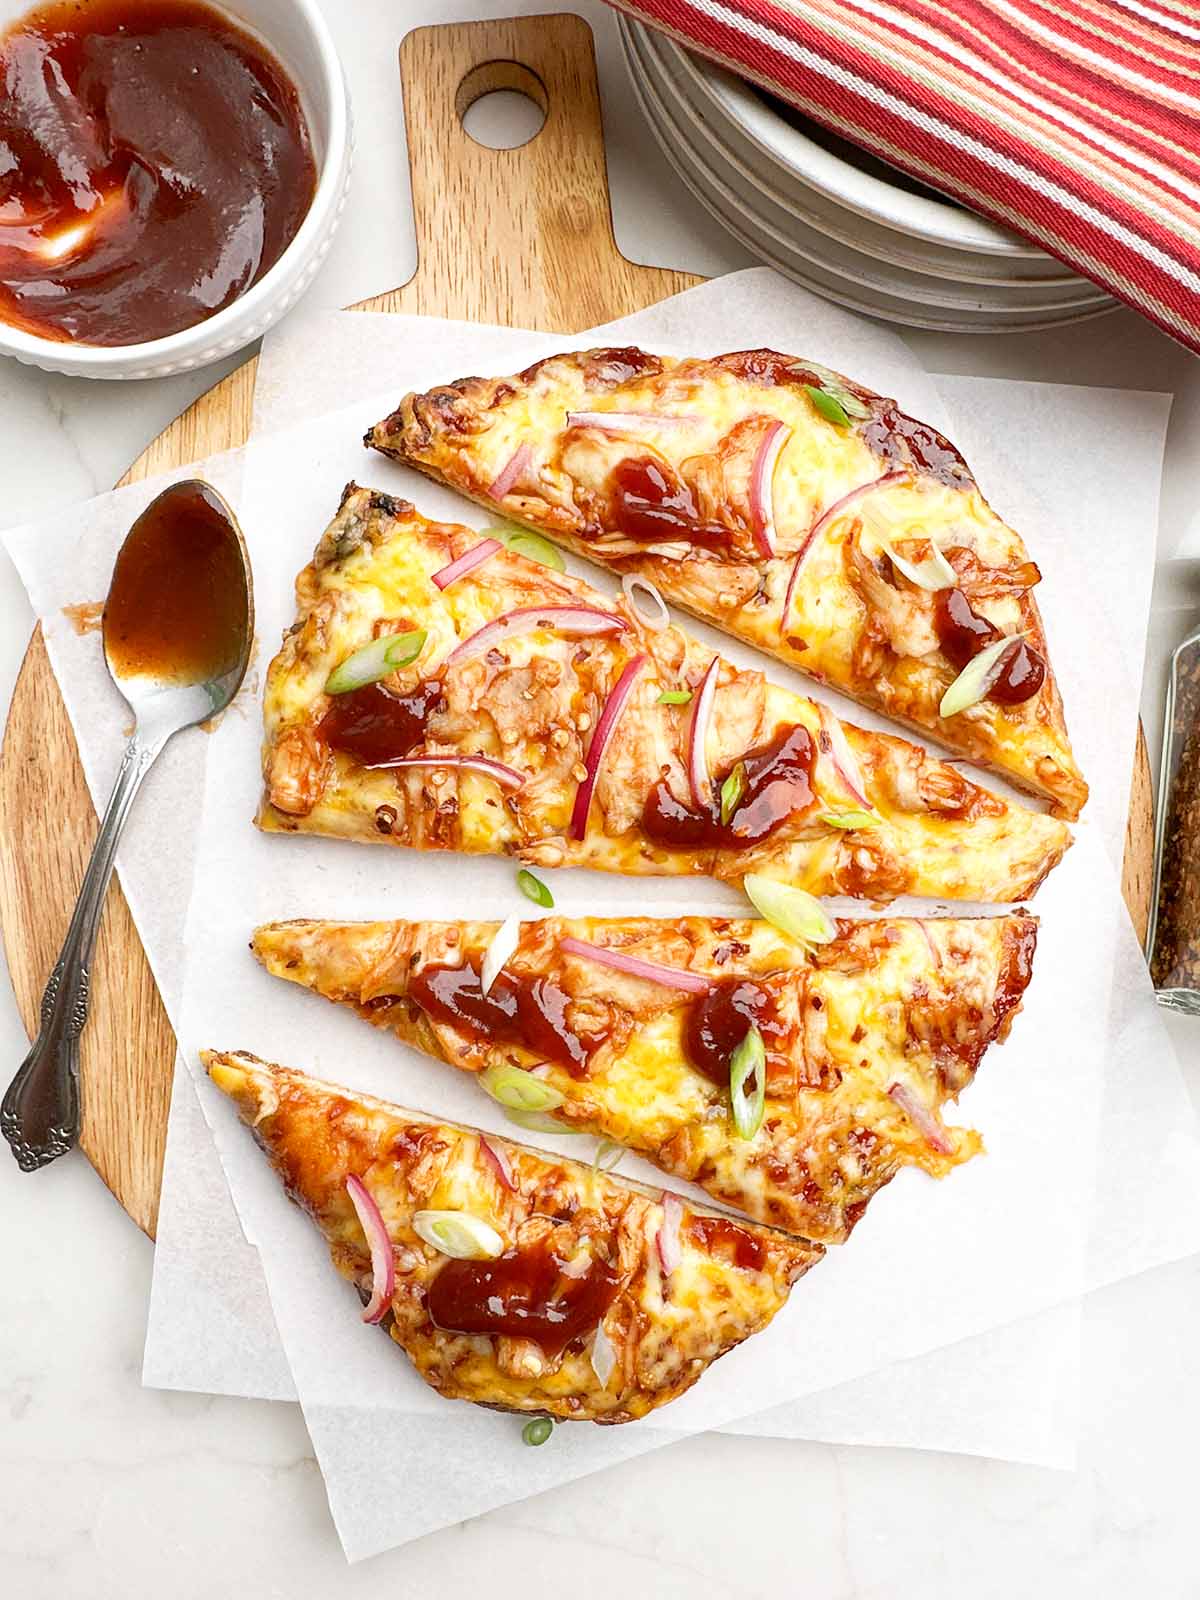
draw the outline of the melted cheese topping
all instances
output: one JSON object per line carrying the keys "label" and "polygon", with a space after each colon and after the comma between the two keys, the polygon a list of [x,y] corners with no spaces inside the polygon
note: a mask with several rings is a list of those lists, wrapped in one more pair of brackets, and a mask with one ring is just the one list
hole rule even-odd
{"label": "melted cheese topping", "polygon": [[[905,1164],[941,1177],[982,1148],[977,1133],[942,1125],[938,1111],[970,1080],[988,1043],[1005,1036],[1029,974],[1035,924],[1029,917],[844,923],[833,944],[806,953],[763,922],[686,918],[674,921],[552,918],[528,925],[509,971],[550,977],[571,998],[566,1017],[607,1014],[614,1045],[601,1047],[582,1078],[519,1045],[493,1042],[426,1016],[406,998],[409,977],[427,963],[478,964],[498,924],[280,922],[255,931],[253,950],[272,973],[359,1010],[362,1016],[458,1067],[477,1072],[496,1066],[539,1067],[539,1076],[564,1097],[557,1116],[570,1126],[636,1149],[673,1175],[692,1181],[753,1217],[828,1243],[846,1238],[867,1200]],[[796,1012],[787,1040],[796,1082],[768,1078],[766,1116],[754,1139],[739,1139],[732,1125],[727,1091],[690,1065],[684,1042],[689,997],[556,952],[567,937],[631,948],[640,958],[720,978],[782,978],[780,1015]],[[926,1109],[944,1147],[936,1149],[889,1092],[898,1084]]]}
{"label": "melted cheese topping", "polygon": [[[690,1224],[699,1213],[686,1206],[680,1232],[680,1266],[667,1277],[662,1271],[656,1241],[665,1216],[661,1199],[624,1182],[500,1141],[516,1190],[506,1187],[472,1131],[429,1119],[244,1056],[206,1052],[203,1059],[215,1084],[233,1099],[295,1198],[321,1228],[339,1272],[366,1289],[372,1280],[368,1245],[344,1185],[351,1173],[360,1178],[381,1212],[393,1249],[396,1276],[390,1331],[425,1380],[446,1397],[571,1419],[622,1422],[643,1415],[688,1389],[713,1360],[768,1323],[786,1299],[790,1286],[822,1254],[818,1247],[738,1223],[737,1231],[751,1240],[759,1266],[739,1265],[717,1246],[709,1248]],[[465,1209],[484,1219],[515,1249],[543,1236],[556,1212],[571,1219],[554,1227],[555,1254],[569,1260],[576,1245],[620,1271],[619,1292],[602,1319],[617,1360],[605,1386],[591,1367],[589,1335],[552,1361],[527,1339],[450,1333],[433,1325],[426,1309],[426,1293],[447,1259],[413,1232],[412,1215],[420,1209]]]}
{"label": "melted cheese topping", "polygon": [[[939,701],[956,674],[930,633],[891,635],[891,654],[864,647],[878,614],[848,574],[845,550],[860,517],[890,529],[892,539],[929,538],[942,548],[966,547],[983,566],[1009,572],[1028,560],[1021,538],[994,513],[965,472],[953,484],[885,459],[864,442],[860,423],[840,426],[819,413],[800,381],[755,380],[704,360],[655,359],[658,369],[611,380],[593,351],[548,358],[519,379],[470,379],[426,396],[412,395],[368,437],[377,447],[489,504],[491,486],[519,447],[533,448],[530,463],[499,503],[506,515],[562,540],[587,558],[612,561],[655,582],[667,598],[819,679],[991,766],[1076,816],[1088,794],[1071,752],[1053,676],[1031,700],[1010,707],[988,699],[951,719],[940,718]],[[750,528],[752,448],[738,452],[738,432],[763,419],[781,420],[789,429],[770,484],[778,556],[764,561],[743,532],[732,558],[685,546],[659,555],[624,537],[613,517],[610,485],[613,468],[630,457],[658,457],[733,530]],[[1006,634],[1020,631],[1045,658],[1045,639],[1036,605],[1027,589],[971,597],[974,608]],[[635,413],[636,431],[621,434],[565,424],[569,413]],[[907,476],[879,486],[825,523],[809,546],[810,532],[844,497],[899,469]],[[923,609],[920,595],[893,589],[890,606]],[[864,553],[878,555],[878,540],[867,536]],[[795,557],[808,550],[793,586]]]}
{"label": "melted cheese topping", "polygon": [[[879,823],[852,833],[811,824],[823,810],[845,810],[845,789],[834,765],[822,756],[813,774],[819,803],[750,849],[668,849],[650,840],[641,829],[642,806],[663,772],[686,794],[687,710],[657,704],[662,688],[697,685],[712,658],[708,650],[676,628],[639,636],[634,615],[581,583],[504,551],[442,592],[431,581],[434,572],[478,541],[470,529],[424,522],[405,503],[353,489],[298,584],[299,617],[269,671],[264,696],[266,798],[258,820],[265,829],[318,832],[425,848],[513,853],[536,865],[582,864],[624,873],[708,873],[737,882],[748,872],[763,870],[819,893],[842,893],[884,900],[904,891],[960,899],[1027,898],[1070,841],[1061,823],[996,799],[906,742],[845,727]],[[514,794],[502,795],[488,776],[444,770],[371,770],[320,745],[315,730],[330,701],[323,688],[332,669],[379,632],[426,628],[429,638],[419,659],[384,685],[404,691],[440,669],[452,647],[510,609],[542,605],[582,605],[624,618],[635,626],[614,638],[567,639],[552,629],[504,640],[503,650],[451,668],[443,675],[450,711],[439,719],[438,750],[492,757],[522,773],[526,783]],[[725,666],[715,698],[707,750],[717,773],[784,728],[801,724],[819,739],[822,713],[812,701]],[[601,763],[585,839],[567,838],[569,819],[595,727],[619,673],[636,652],[647,658]]]}

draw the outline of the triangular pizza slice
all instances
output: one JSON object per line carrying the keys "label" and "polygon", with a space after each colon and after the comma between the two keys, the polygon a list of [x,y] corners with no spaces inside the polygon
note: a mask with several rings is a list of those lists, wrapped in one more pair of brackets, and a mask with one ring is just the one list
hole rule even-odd
{"label": "triangular pizza slice", "polygon": [[944,898],[1009,901],[1030,896],[1070,842],[1064,823],[997,797],[905,740],[844,725],[825,707],[727,663],[676,627],[646,623],[637,609],[459,526],[427,522],[408,503],[352,485],[297,587],[298,615],[269,670],[264,693],[266,790],[258,821],[266,830],[319,833],[431,849],[509,854],[530,865],[583,865],[627,874],[703,873],[737,883],[754,871],[818,894],[846,894],[882,902],[904,892]]}
{"label": "triangular pizza slice", "polygon": [[445,1397],[561,1419],[616,1423],[634,1420],[685,1392],[715,1360],[766,1325],[786,1301],[791,1286],[822,1254],[820,1246],[734,1220],[577,1164],[427,1117],[241,1054],[202,1052],[211,1080],[232,1099],[287,1189],[323,1232],[336,1268],[359,1288],[366,1321],[383,1323],[427,1383]]}
{"label": "triangular pizza slice", "polygon": [[873,1194],[907,1164],[939,1177],[980,1150],[978,1134],[943,1122],[940,1109],[970,1083],[988,1044],[1006,1038],[1031,974],[1036,919],[1018,915],[997,918],[843,921],[831,925],[827,941],[805,949],[763,920],[694,917],[609,919],[551,917],[501,929],[494,922],[279,922],[257,929],[251,947],[268,971],[344,1005],[409,1044],[470,1073],[521,1122],[595,1135],[641,1152],[665,1171],[764,1222],[828,1244],[845,1240]]}
{"label": "triangular pizza slice", "polygon": [[813,362],[764,349],[683,361],[628,348],[560,353],[514,376],[466,379],[407,398],[365,438],[368,444],[596,560],[653,582],[665,598],[1051,801],[1058,815],[1077,817],[1088,791],[1072,753],[1034,591],[1041,576],[1018,534],[991,509],[955,446],[888,400]]}

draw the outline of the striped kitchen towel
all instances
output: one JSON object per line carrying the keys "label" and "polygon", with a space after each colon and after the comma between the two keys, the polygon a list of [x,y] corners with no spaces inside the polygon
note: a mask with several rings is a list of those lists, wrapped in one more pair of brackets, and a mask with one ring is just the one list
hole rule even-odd
{"label": "striped kitchen towel", "polygon": [[1122,299],[1193,350],[1200,351],[1200,6],[1177,0],[611,0],[614,4],[784,98],[826,127],[1030,239]]}

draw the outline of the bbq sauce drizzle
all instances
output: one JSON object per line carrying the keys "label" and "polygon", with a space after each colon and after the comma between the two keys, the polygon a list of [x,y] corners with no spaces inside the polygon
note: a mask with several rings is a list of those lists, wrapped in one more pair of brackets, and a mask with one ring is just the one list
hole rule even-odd
{"label": "bbq sauce drizzle", "polygon": [[729,541],[731,530],[719,523],[701,520],[691,488],[664,461],[648,456],[625,458],[613,468],[610,477],[610,492],[613,526],[631,540],[648,543],[683,540],[691,544],[709,547]]}
{"label": "bbq sauce drizzle", "polygon": [[584,1039],[570,1027],[566,1015],[569,998],[549,977],[514,973],[503,967],[485,996],[478,967],[470,963],[458,966],[430,962],[410,979],[406,995],[428,1015],[473,1037],[518,1045],[565,1068],[574,1078],[587,1075],[590,1056],[600,1041]]}
{"label": "bbq sauce drizzle", "polygon": [[529,1339],[537,1344],[551,1361],[560,1357],[570,1344],[598,1326],[621,1287],[622,1275],[606,1262],[594,1257],[582,1276],[568,1276],[548,1236],[534,1246],[509,1250],[494,1260],[449,1259],[440,1268],[427,1291],[426,1307],[436,1327],[448,1332]]}
{"label": "bbq sauce drizzle", "polygon": [[432,677],[421,681],[414,690],[404,695],[391,694],[376,683],[336,696],[316,727],[317,737],[333,749],[348,754],[366,766],[376,766],[402,758],[424,741],[430,719],[444,705],[444,691],[440,678]]}
{"label": "bbq sauce drizzle", "polygon": [[[943,654],[960,671],[982,650],[1003,637],[1001,630],[975,611],[963,591],[957,587],[940,591],[935,595],[934,624]],[[1015,638],[1013,647],[1004,654],[999,674],[989,687],[986,698],[999,704],[1012,705],[1023,703],[1037,694],[1045,680],[1046,666],[1042,656],[1022,638]]]}
{"label": "bbq sauce drizzle", "polygon": [[710,989],[690,1004],[684,1021],[683,1042],[685,1055],[692,1066],[720,1088],[729,1087],[732,1054],[753,1026],[762,1034],[767,1053],[784,1049],[789,1029],[778,1015],[774,997],[763,985],[743,976],[714,981]]}
{"label": "bbq sauce drizzle", "polygon": [[652,789],[643,807],[642,826],[649,839],[667,848],[682,850],[709,848],[745,848],[762,842],[794,815],[806,811],[816,799],[811,776],[817,753],[813,738],[801,724],[784,727],[773,740],[743,757],[744,783],[740,797],[725,821],[721,821],[720,783],[714,783],[708,806],[701,809],[679,800],[663,778]]}

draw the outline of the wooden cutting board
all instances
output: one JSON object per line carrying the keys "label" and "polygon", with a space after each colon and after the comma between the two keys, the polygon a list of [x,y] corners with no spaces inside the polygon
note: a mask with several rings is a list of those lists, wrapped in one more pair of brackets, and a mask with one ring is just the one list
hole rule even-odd
{"label": "wooden cutting board", "polygon": [[[419,313],[570,333],[632,313],[702,281],[696,275],[634,265],[619,254],[612,231],[599,100],[590,30],[580,17],[561,15],[424,28],[407,35],[399,49],[420,265],[404,287],[364,303],[362,309]],[[21,1016],[32,1035],[44,982],[54,962],[97,825],[71,730],[38,628],[31,639],[17,683],[0,758],[0,923]],[[108,1187],[139,1227],[154,1235],[175,1048],[173,1035],[119,885],[110,891],[94,967],[91,1019],[82,1039],[82,1148]],[[255,364],[253,358],[195,403],[150,445],[121,482],[130,482],[243,443],[249,431]],[[542,131],[518,150],[492,150],[476,144],[462,128],[462,116],[477,98],[498,88],[524,92],[546,113]],[[1140,933],[1148,915],[1152,834],[1149,770],[1140,728],[1124,866],[1124,896]]]}

